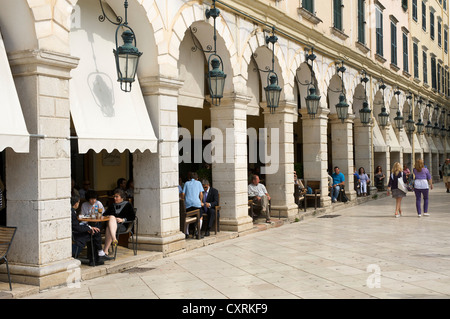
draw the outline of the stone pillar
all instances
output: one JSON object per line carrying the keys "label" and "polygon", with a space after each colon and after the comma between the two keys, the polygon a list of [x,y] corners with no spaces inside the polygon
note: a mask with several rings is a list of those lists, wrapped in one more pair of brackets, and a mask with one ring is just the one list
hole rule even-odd
{"label": "stone pillar", "polygon": [[371,130],[373,126],[372,123],[365,126],[362,124],[359,118],[354,119],[354,126],[355,160],[355,169],[357,170],[362,166],[370,177],[371,181],[371,186],[374,186],[374,168],[372,164],[373,159],[372,144],[372,137]]}
{"label": "stone pillar", "polygon": [[178,134],[177,105],[178,91],[182,83],[174,79],[152,77],[139,80],[155,134],[159,141],[157,154],[146,151],[142,153],[136,151],[133,155],[134,182],[135,186],[134,202],[137,212],[139,225],[138,248],[144,250],[159,251],[167,254],[185,248],[185,235],[180,231],[179,226],[178,157]]}
{"label": "stone pillar", "polygon": [[[213,187],[217,189],[219,193],[221,210],[220,214],[220,226],[221,230],[241,232],[251,229],[253,226],[252,218],[248,216],[248,183],[247,160],[247,105],[250,100],[248,97],[236,95],[230,97],[226,97],[221,100],[220,106],[211,106],[211,125],[212,129],[220,131],[221,139],[218,133],[212,140],[212,146],[215,157],[212,162],[212,180]],[[218,156],[222,151],[223,157]]]}
{"label": "stone pillar", "polygon": [[352,127],[354,115],[349,115],[349,118],[343,121],[337,118],[337,114],[333,114],[330,116],[331,122],[331,130],[332,152],[332,158],[333,160],[332,167],[338,166],[345,177],[345,192],[348,198],[352,200],[356,198],[356,193],[354,189],[354,180],[353,175],[354,171],[353,156],[354,158],[353,149],[353,127]]}
{"label": "stone pillar", "polygon": [[282,102],[272,115],[267,107],[264,108],[264,125],[267,130],[268,153],[271,159],[271,163],[266,164],[268,171],[266,175],[267,185],[267,190],[271,197],[271,217],[282,217],[290,219],[294,219],[298,212],[298,207],[295,203],[294,195],[294,154],[293,127],[296,105],[286,102]]}
{"label": "stone pillar", "polygon": [[70,207],[71,187],[70,142],[68,138],[70,134],[70,112],[69,89],[70,70],[77,66],[79,59],[66,55],[48,51],[28,50],[9,54],[10,64],[28,130],[32,134],[40,134],[43,138],[30,138],[30,151],[26,154],[18,154],[8,149],[6,153],[6,172],[8,183],[8,213],[7,220],[9,226],[16,226],[18,229],[9,255],[10,269],[13,281],[39,286],[41,289],[72,282],[80,279],[79,267],[80,262],[71,258],[71,211]]}
{"label": "stone pillar", "polygon": [[331,197],[329,196],[327,167],[328,169],[327,132],[327,127],[329,110],[324,108],[319,108],[318,112],[313,119],[308,115],[306,109],[301,109],[303,137],[303,152],[304,178],[306,181],[311,180],[321,180],[321,207],[326,207],[331,206]]}
{"label": "stone pillar", "polygon": [[375,163],[375,166],[379,165],[381,166],[386,177],[384,181],[385,181],[384,185],[386,186],[388,183],[391,170],[392,162],[391,164],[390,149],[390,140],[389,136],[388,131],[390,128],[390,124],[388,124],[385,128],[379,127],[386,145],[387,146],[385,152],[381,152],[378,157],[378,159],[382,161],[381,162],[380,164]]}

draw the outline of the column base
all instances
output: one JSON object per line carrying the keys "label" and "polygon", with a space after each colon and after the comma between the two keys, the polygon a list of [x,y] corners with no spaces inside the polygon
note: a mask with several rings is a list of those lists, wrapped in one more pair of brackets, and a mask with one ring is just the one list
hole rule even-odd
{"label": "column base", "polygon": [[[19,283],[29,285],[38,286],[40,290],[46,289],[57,286],[68,286],[78,284],[81,280],[80,260],[71,258],[64,261],[40,266],[10,263],[9,268],[11,276],[11,281],[14,283]],[[7,277],[6,266],[2,266],[0,269],[0,280],[7,282],[8,278]]]}
{"label": "column base", "polygon": [[223,231],[228,231],[241,233],[242,232],[247,231],[253,228],[253,221],[251,217],[249,216],[242,216],[244,217],[239,217],[235,219],[220,218],[220,230]]}
{"label": "column base", "polygon": [[[173,253],[179,251],[186,249],[185,234],[181,232],[168,236],[164,237],[160,237],[144,235],[138,235],[138,250],[155,251],[161,252],[165,255]],[[130,243],[129,245],[130,249],[132,247]]]}
{"label": "column base", "polygon": [[287,206],[276,206],[272,205],[271,207],[271,211],[270,213],[271,217],[276,218],[280,217],[281,218],[286,218],[289,220],[294,220],[298,213],[298,205],[294,204]]}

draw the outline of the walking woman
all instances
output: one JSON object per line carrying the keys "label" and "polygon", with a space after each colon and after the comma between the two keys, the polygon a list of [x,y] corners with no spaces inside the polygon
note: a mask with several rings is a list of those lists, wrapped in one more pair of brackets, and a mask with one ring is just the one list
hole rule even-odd
{"label": "walking woman", "polygon": [[406,193],[399,189],[398,185],[398,181],[401,177],[406,185],[407,181],[406,177],[403,173],[402,167],[401,167],[400,163],[396,162],[393,166],[391,175],[390,176],[388,186],[387,195],[389,196],[390,191],[392,191],[392,197],[396,199],[396,205],[395,216],[396,218],[402,216],[401,205],[402,198],[406,196]]}
{"label": "walking woman", "polygon": [[424,202],[423,210],[424,212],[424,216],[429,216],[428,209],[428,201],[429,189],[433,189],[432,179],[430,173],[426,167],[424,167],[424,161],[421,159],[417,159],[413,170],[414,182],[414,190],[416,198],[416,206],[418,217],[421,217],[421,201],[422,195]]}

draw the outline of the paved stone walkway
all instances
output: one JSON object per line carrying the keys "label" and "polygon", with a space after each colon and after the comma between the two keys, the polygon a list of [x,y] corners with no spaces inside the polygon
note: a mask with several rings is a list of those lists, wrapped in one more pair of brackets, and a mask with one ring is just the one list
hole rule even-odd
{"label": "paved stone walkway", "polygon": [[174,256],[146,263],[124,272],[81,282],[73,287],[55,288],[25,298],[87,298],[91,299],[108,298],[187,298],[191,299],[208,298],[231,299],[246,298],[256,299],[269,298],[432,298],[450,298],[450,194],[446,194],[443,183],[438,183],[430,196],[430,217],[418,218],[415,209],[415,198],[412,192],[403,200],[403,217],[395,219],[393,215],[395,204],[394,199],[387,197],[333,212],[328,218],[310,218],[303,221],[229,240]]}

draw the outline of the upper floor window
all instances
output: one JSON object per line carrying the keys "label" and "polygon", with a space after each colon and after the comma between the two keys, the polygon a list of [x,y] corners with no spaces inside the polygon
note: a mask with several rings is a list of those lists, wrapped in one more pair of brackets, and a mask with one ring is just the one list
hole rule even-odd
{"label": "upper floor window", "polygon": [[334,23],[334,28],[335,28],[342,31],[343,28],[342,23],[342,0],[335,0],[333,1],[334,5],[333,11]]}
{"label": "upper floor window", "polygon": [[358,42],[365,44],[365,0],[358,0]]}
{"label": "upper floor window", "polygon": [[383,56],[383,14],[381,10],[377,6],[376,9],[376,53],[381,56]]}
{"label": "upper floor window", "polygon": [[418,20],[418,15],[417,4],[417,0],[412,0],[412,16],[413,20],[417,22]]}
{"label": "upper floor window", "polygon": [[404,31],[402,34],[403,52],[403,69],[405,72],[409,72],[409,67],[408,62],[409,62],[408,43],[408,36]]}
{"label": "upper floor window", "polygon": [[422,2],[422,28],[425,32],[426,30],[426,4],[423,0]]}
{"label": "upper floor window", "polygon": [[397,65],[397,28],[394,22],[391,21],[391,63],[395,65]]}
{"label": "upper floor window", "polygon": [[434,17],[434,11],[430,10],[430,37],[433,41],[435,37],[435,26],[434,22],[435,24]]}
{"label": "upper floor window", "polygon": [[419,56],[418,45],[415,41],[413,44],[413,54],[414,72],[414,78],[418,79],[419,77]]}
{"label": "upper floor window", "polygon": [[446,27],[444,30],[444,52],[447,53],[448,53],[448,30]]}
{"label": "upper floor window", "polygon": [[405,10],[407,10],[408,6],[408,0],[402,0],[402,8]]}
{"label": "upper floor window", "polygon": [[438,33],[437,31],[438,39],[438,44],[440,48],[442,45],[442,24],[440,20],[438,18]]}
{"label": "upper floor window", "polygon": [[307,10],[313,14],[314,14],[314,0],[302,0],[302,7]]}

